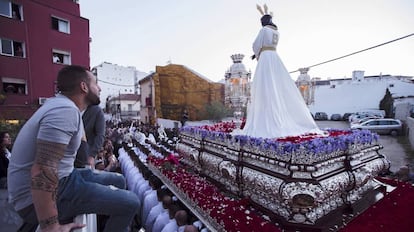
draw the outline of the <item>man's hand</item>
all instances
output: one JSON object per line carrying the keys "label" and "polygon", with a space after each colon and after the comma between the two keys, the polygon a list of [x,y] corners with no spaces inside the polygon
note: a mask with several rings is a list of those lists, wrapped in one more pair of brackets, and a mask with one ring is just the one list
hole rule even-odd
{"label": "man's hand", "polygon": [[74,223],[71,223],[62,225],[58,224],[55,224],[51,225],[46,228],[39,230],[42,232],[69,232],[73,230],[74,229],[78,229],[82,228],[86,226],[85,224]]}
{"label": "man's hand", "polygon": [[91,169],[95,169],[95,158],[92,156],[88,156],[88,164],[90,165]]}

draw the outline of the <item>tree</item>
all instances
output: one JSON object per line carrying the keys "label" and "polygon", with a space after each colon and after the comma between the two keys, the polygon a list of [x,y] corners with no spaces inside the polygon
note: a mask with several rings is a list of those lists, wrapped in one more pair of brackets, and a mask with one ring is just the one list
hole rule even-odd
{"label": "tree", "polygon": [[206,119],[212,120],[215,121],[219,121],[225,117],[229,115],[231,115],[231,110],[225,107],[223,103],[217,101],[207,104],[205,107],[206,115]]}
{"label": "tree", "polygon": [[380,102],[379,106],[380,110],[384,110],[385,112],[385,117],[390,118],[391,118],[394,116],[393,109],[394,104],[394,100],[391,93],[390,92],[388,88],[387,87],[386,92],[383,98]]}

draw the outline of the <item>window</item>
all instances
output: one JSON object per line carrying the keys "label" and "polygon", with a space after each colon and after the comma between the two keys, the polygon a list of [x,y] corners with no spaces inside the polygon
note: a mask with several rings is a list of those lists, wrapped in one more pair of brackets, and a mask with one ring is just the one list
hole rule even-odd
{"label": "window", "polygon": [[7,94],[18,94],[23,95],[27,94],[26,81],[27,80],[15,78],[2,77],[2,90]]}
{"label": "window", "polygon": [[60,64],[65,64],[70,65],[71,63],[71,57],[69,52],[53,49],[52,54],[52,59],[53,63]]}
{"label": "window", "polygon": [[61,19],[53,16],[51,17],[52,29],[69,34],[70,32],[70,26],[68,21],[63,19]]}
{"label": "window", "polygon": [[13,3],[12,4],[12,18],[17,20],[22,21],[22,9],[20,5]]}
{"label": "window", "polygon": [[14,56],[20,57],[24,57],[24,44],[20,42],[15,41],[8,39],[0,38],[0,45],[1,43],[0,50],[0,54]]}
{"label": "window", "polygon": [[12,55],[19,57],[25,57],[24,52],[24,48],[23,43],[18,42],[14,41],[13,42],[13,52],[14,54]]}
{"label": "window", "polygon": [[393,125],[399,125],[399,122],[395,121],[390,121],[390,124]]}
{"label": "window", "polygon": [[373,125],[378,125],[378,121],[371,121],[366,124],[366,125],[375,126]]}
{"label": "window", "polygon": [[0,15],[1,15],[18,20],[22,21],[22,8],[20,5],[10,2],[12,1],[6,0],[0,0]]}
{"label": "window", "polygon": [[13,55],[13,51],[12,40],[5,39],[1,39],[1,54],[9,55]]}
{"label": "window", "polygon": [[148,107],[152,106],[152,102],[150,97],[146,97],[145,100],[145,106]]}

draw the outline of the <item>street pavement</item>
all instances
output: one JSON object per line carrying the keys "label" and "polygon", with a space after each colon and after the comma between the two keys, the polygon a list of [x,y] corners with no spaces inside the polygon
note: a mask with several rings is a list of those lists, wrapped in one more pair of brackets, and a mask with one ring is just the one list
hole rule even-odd
{"label": "street pavement", "polygon": [[[408,164],[413,172],[414,170],[414,150],[410,146],[407,136],[400,136],[380,135],[380,144],[384,147],[380,151],[380,153],[386,156],[391,163],[390,171],[394,172],[398,171],[400,167]],[[349,123],[345,121],[316,121],[317,125],[322,129],[328,128],[337,129],[349,129]]]}

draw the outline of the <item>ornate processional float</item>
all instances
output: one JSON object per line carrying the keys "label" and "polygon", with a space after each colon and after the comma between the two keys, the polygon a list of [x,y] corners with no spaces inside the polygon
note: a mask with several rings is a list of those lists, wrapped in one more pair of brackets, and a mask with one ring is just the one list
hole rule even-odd
{"label": "ornate processional float", "polygon": [[222,186],[225,190],[243,198],[247,198],[254,204],[277,219],[286,228],[321,228],[332,222],[346,219],[336,216],[356,209],[358,202],[365,202],[372,201],[370,193],[379,187],[374,178],[381,172],[389,168],[390,164],[386,157],[378,152],[382,147],[378,142],[378,136],[367,131],[333,130],[326,131],[328,136],[308,135],[275,139],[268,139],[256,138],[240,135],[233,136],[229,133],[235,128],[235,123],[220,123],[213,126],[185,127],[181,129],[180,140],[176,148],[184,158],[183,162],[194,168],[198,172]]}

